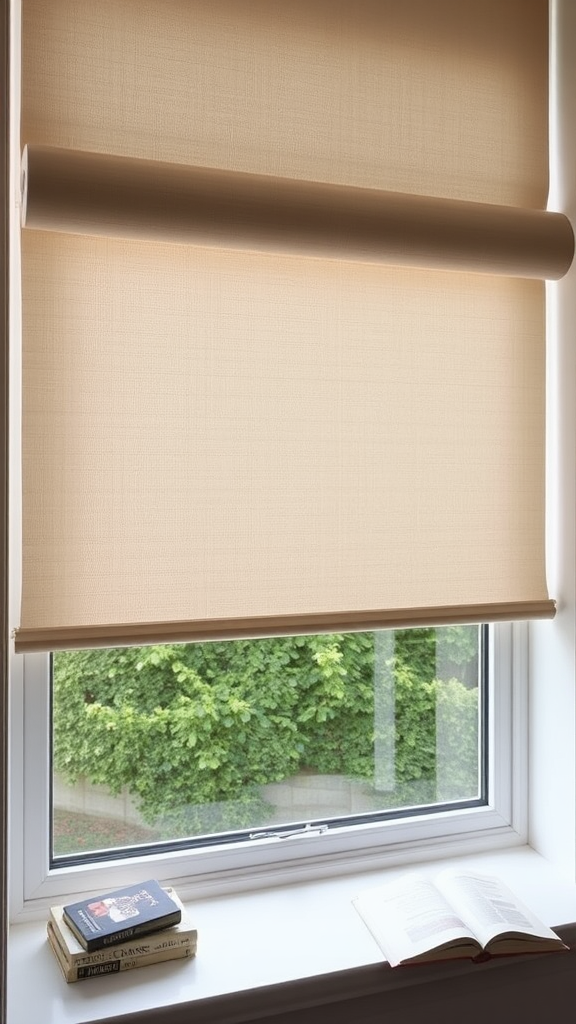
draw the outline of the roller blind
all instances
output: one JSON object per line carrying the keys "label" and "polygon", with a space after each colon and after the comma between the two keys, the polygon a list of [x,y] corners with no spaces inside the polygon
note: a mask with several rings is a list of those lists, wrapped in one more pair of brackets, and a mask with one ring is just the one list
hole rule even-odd
{"label": "roller blind", "polygon": [[563,275],[573,257],[573,233],[565,217],[547,211],[547,4],[541,0],[291,0],[53,0],[24,0],[23,122],[23,582],[18,651],[552,615],[544,562],[544,279]]}

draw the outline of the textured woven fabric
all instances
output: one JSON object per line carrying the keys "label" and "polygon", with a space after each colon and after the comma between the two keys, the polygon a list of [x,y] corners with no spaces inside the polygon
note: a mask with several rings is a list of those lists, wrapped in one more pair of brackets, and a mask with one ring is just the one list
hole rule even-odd
{"label": "textured woven fabric", "polygon": [[[506,606],[550,612],[544,570],[544,284],[539,281],[352,263],[347,261],[28,231],[23,234],[24,398],[23,407],[24,553],[21,649],[39,632],[45,647],[84,642],[82,630],[92,630],[91,642],[131,638],[132,624],[143,624],[140,639],[160,640],[171,623],[258,621],[274,633],[293,617],[328,615],[349,623],[350,613],[377,612],[383,625],[399,609],[441,609],[444,622]],[[23,142],[542,210],[547,194],[547,4],[538,0],[307,1],[109,0],[24,0]]]}

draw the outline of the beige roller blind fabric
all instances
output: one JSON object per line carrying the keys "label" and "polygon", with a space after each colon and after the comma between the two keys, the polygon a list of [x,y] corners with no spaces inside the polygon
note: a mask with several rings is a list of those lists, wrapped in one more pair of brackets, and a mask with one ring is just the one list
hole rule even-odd
{"label": "beige roller blind fabric", "polygon": [[[553,614],[544,573],[544,286],[541,280],[359,262],[343,254],[212,246],[26,229],[23,233],[24,392],[23,401],[23,591],[18,650],[204,637],[254,635]],[[23,144],[71,150],[335,186],[515,207],[520,215],[544,210],[547,189],[547,5],[539,0],[466,2],[462,0],[226,2],[121,0],[24,0]]]}

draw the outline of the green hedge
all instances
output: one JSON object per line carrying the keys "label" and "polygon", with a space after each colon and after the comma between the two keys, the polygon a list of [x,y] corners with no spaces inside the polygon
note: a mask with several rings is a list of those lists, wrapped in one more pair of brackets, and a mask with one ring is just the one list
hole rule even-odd
{"label": "green hedge", "polygon": [[[258,786],[288,778],[303,769],[367,780],[382,789],[380,806],[472,795],[476,788],[477,690],[454,678],[437,679],[437,630],[396,631],[394,647],[383,647],[378,638],[392,634],[354,634],[61,653],[54,656],[54,764],[70,784],[82,776],[118,794],[124,785],[138,799],[144,819],[153,824],[162,819],[168,834],[181,827],[205,831],[255,824],[264,810]],[[443,632],[443,646],[450,651],[449,667],[464,668],[475,660],[477,631],[472,627],[451,627]],[[392,778],[384,786],[374,763],[374,748],[392,755]],[[437,772],[436,752],[437,737],[447,764]],[[378,708],[387,708],[384,720]]]}

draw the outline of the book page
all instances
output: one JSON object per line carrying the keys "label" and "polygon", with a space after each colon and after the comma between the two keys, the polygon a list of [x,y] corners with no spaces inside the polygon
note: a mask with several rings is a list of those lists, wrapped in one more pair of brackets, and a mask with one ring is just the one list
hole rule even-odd
{"label": "book page", "polygon": [[498,935],[514,933],[532,938],[539,937],[559,941],[555,933],[536,917],[530,909],[518,899],[508,887],[496,876],[471,874],[457,869],[449,869],[440,874],[435,880],[439,889],[477,937],[483,946]]}
{"label": "book page", "polygon": [[[392,966],[447,945],[473,940],[463,921],[431,882],[418,874],[410,874],[386,885],[364,892],[352,902]],[[463,950],[463,955],[473,955],[474,948]]]}

